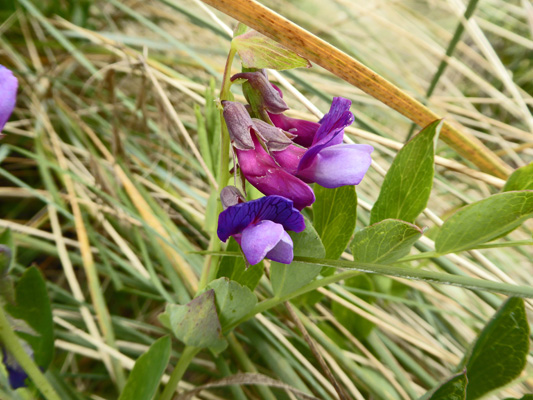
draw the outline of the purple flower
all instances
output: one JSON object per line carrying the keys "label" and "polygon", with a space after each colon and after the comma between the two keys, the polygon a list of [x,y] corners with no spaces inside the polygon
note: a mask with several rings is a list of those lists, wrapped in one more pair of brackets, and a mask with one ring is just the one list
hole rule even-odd
{"label": "purple flower", "polygon": [[372,146],[363,144],[342,144],[344,128],[353,123],[353,115],[349,110],[352,101],[339,97],[335,97],[330,110],[323,118],[309,149],[303,149],[293,145],[281,151],[273,151],[272,154],[277,163],[285,170],[306,182],[314,182],[326,188],[334,188],[346,185],[356,185],[360,183],[371,163],[370,154],[373,150]]}
{"label": "purple flower", "polygon": [[295,207],[300,210],[312,204],[315,199],[312,189],[306,184],[280,167],[261,145],[259,138],[264,141],[270,150],[282,150],[290,146],[291,142],[283,131],[264,122],[250,117],[242,104],[227,101],[223,101],[224,112],[223,113],[235,152],[239,161],[239,166],[244,177],[255,187],[265,195],[280,195],[293,201]]}
{"label": "purple flower", "polygon": [[14,77],[12,72],[8,69],[1,65],[0,66],[0,132],[4,127],[12,112],[14,108],[16,100],[16,96],[18,85],[17,78]]}
{"label": "purple flower", "polygon": [[294,207],[292,201],[280,196],[267,196],[256,200],[237,204],[228,208],[219,215],[218,228],[217,233],[220,240],[226,242],[231,235],[240,244],[243,252],[249,264],[254,265],[258,263],[265,257],[274,261],[290,265],[293,259],[293,243],[286,231],[291,230],[298,233],[305,229],[305,222],[301,213]]}
{"label": "purple flower", "polygon": [[[17,389],[21,387],[27,387],[25,382],[28,376],[24,369],[18,363],[15,358],[6,348],[2,347],[3,357],[2,361],[7,371],[8,375],[9,383],[12,389]],[[24,349],[29,356],[33,359],[33,351],[30,345],[26,342],[22,340],[21,343]]]}
{"label": "purple flower", "polygon": [[315,122],[304,120],[288,117],[282,114],[267,113],[274,126],[297,136],[292,140],[297,144],[307,148],[311,146],[316,133],[320,126],[320,124]]}
{"label": "purple flower", "polygon": [[315,202],[315,197],[311,188],[300,179],[288,172],[275,162],[273,158],[264,149],[255,135],[251,135],[255,146],[253,150],[245,150],[235,149],[241,171],[245,178],[262,193],[268,196],[273,195],[280,195],[292,201],[299,211]]}

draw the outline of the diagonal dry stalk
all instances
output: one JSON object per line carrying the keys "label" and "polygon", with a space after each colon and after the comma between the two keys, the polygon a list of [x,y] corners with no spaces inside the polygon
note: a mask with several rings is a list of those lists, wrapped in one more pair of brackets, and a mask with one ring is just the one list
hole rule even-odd
{"label": "diagonal dry stalk", "polygon": [[[269,9],[253,0],[202,0],[206,3],[260,32],[326,69],[337,76],[358,87],[365,92],[389,106],[419,125],[423,127],[440,117],[403,91],[382,77],[337,48]],[[458,129],[446,121],[441,131],[441,138],[456,151],[484,171],[505,179],[510,173],[510,167],[477,139],[471,135]]]}

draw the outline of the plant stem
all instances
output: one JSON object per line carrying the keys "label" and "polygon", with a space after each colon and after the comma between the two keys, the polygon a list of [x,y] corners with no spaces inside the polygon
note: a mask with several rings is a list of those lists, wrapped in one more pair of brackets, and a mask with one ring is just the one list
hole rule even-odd
{"label": "plant stem", "polygon": [[159,400],[172,400],[173,397],[177,389],[179,383],[184,374],[194,357],[200,350],[200,348],[188,346],[186,346],[183,351],[177,363],[163,392],[159,398]]}
{"label": "plant stem", "polygon": [[[218,177],[218,183],[219,193],[226,185],[230,176],[228,166],[229,162],[230,140],[228,131],[221,109],[220,113],[221,123],[221,152]],[[218,266],[219,256],[213,255],[207,255],[198,287],[198,294],[206,287],[208,283],[215,279],[218,271]],[[231,67],[237,50],[231,47],[227,58],[220,95],[220,100],[228,100],[231,96],[230,90],[231,82],[230,83]],[[221,247],[221,243],[215,232],[212,232],[208,250],[215,252],[219,251]],[[217,197],[216,206],[216,215],[218,216],[222,210],[222,205]]]}
{"label": "plant stem", "polygon": [[38,389],[47,400],[60,400],[58,395],[37,366],[31,358],[26,352],[20,342],[18,337],[11,327],[2,307],[0,307],[0,339],[5,347],[14,357],[18,363],[28,375]]}

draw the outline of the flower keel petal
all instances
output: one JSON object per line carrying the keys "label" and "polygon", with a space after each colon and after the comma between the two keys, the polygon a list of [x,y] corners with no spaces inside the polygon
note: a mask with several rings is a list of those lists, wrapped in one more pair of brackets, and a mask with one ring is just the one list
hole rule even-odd
{"label": "flower keel petal", "polygon": [[259,263],[267,254],[270,251],[276,247],[286,232],[284,231],[283,226],[271,221],[266,220],[258,222],[257,224],[252,224],[242,231],[241,245],[243,252],[248,262],[252,265]]}
{"label": "flower keel petal", "polygon": [[291,264],[294,256],[293,253],[293,243],[291,238],[287,232],[284,232],[281,239],[275,247],[267,253],[266,258],[270,259],[270,260],[285,264]]}

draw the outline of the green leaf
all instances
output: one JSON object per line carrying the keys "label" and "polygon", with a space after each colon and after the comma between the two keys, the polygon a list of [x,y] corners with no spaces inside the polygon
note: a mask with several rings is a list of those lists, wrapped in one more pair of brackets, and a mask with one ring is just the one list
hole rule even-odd
{"label": "green leaf", "polygon": [[314,227],[321,239],[326,251],[326,258],[331,259],[338,259],[347,247],[356,226],[357,212],[357,196],[355,190],[355,186],[344,186],[334,189],[330,189],[315,185],[314,191],[315,191],[316,200],[313,206],[313,221]]}
{"label": "green leaf", "polygon": [[11,230],[7,229],[0,234],[0,276],[6,274],[9,270],[15,257],[13,253],[14,253],[14,243],[12,235]]}
{"label": "green leaf", "polygon": [[164,313],[159,316],[161,323],[173,332],[176,338],[189,346],[204,348],[221,349],[225,347],[226,343],[223,337],[220,322],[218,318],[215,302],[215,291],[212,289],[203,293],[185,305],[168,304]]}
{"label": "green leaf", "polygon": [[435,242],[436,251],[443,254],[463,250],[495,239],[516,228],[527,219],[533,217],[533,191],[515,191],[496,194],[487,198],[464,207],[447,219],[438,232]]}
{"label": "green leaf", "polygon": [[464,363],[467,371],[468,384],[466,399],[471,400],[479,398],[485,394],[510,382],[519,376],[526,364],[526,360],[529,350],[529,328],[523,299],[512,297],[504,303],[481,332]]}
{"label": "green leaf", "polygon": [[219,320],[222,327],[223,328],[238,320],[252,310],[258,301],[254,293],[247,287],[241,285],[235,281],[231,281],[227,278],[220,278],[208,284],[207,288],[215,290],[215,301],[217,308]]}
{"label": "green leaf", "polygon": [[232,46],[238,53],[245,68],[254,68],[258,69],[267,68],[277,70],[284,70],[301,67],[311,67],[309,61],[301,57],[297,54],[271,39],[253,30],[249,31],[232,39]]}
{"label": "green leaf", "polygon": [[[297,262],[293,262],[289,265],[273,262],[271,263],[271,282],[275,296],[281,297],[298,289],[310,282],[320,273],[321,265],[310,265]],[[294,251],[294,256],[307,256],[323,258],[326,253],[323,245],[318,235],[309,220],[306,219],[306,228],[303,232],[297,233],[291,232],[289,233],[293,241]]]}
{"label": "green leaf", "polygon": [[[247,268],[247,270],[243,257],[223,257],[220,264],[217,278],[226,277],[247,287],[253,291],[259,282],[263,274],[264,268],[263,262]],[[240,252],[240,247],[233,237],[231,237],[226,250],[229,252],[235,251]]]}
{"label": "green leaf", "polygon": [[355,262],[386,264],[391,263],[408,254],[412,246],[423,234],[422,230],[415,225],[403,221],[391,219],[387,219],[356,232],[351,247],[352,252]]}
{"label": "green leaf", "polygon": [[159,339],[151,345],[149,349],[141,356],[137,360],[129,376],[125,386],[118,400],[151,400],[154,396],[157,390],[159,383],[169,361],[171,348],[171,341],[169,335]]}
{"label": "green leaf", "polygon": [[17,332],[19,336],[25,340],[32,348],[34,353],[34,360],[38,366],[45,370],[53,359],[54,349],[54,336],[52,315],[50,303],[46,287],[45,281],[38,269],[34,267],[30,267],[24,273],[19,280],[16,286],[15,293],[16,305],[10,304],[6,304],[6,311],[13,317],[24,321],[39,335],[37,336],[23,332]]}
{"label": "green leaf", "polygon": [[413,222],[426,206],[431,192],[434,172],[434,147],[435,137],[440,131],[443,122],[438,120],[431,123],[412,139],[399,151],[386,175],[378,198],[371,211],[370,223],[373,224],[388,218],[398,219],[409,222]]}
{"label": "green leaf", "polygon": [[433,284],[443,284],[476,290],[488,291],[507,295],[533,298],[533,287],[529,286],[524,286],[497,282],[465,276],[404,267],[397,265],[387,265],[364,263],[356,263],[351,261],[341,260],[332,260],[298,256],[293,260],[298,263],[313,266],[325,266],[349,270],[393,276],[414,280],[424,281]]}
{"label": "green leaf", "polygon": [[433,393],[430,397],[423,397],[431,400],[464,400],[466,395],[466,389],[468,382],[466,375],[466,371],[463,372],[454,376],[439,386]]}
{"label": "green leaf", "polygon": [[206,165],[211,172],[215,173],[214,165],[212,161],[211,154],[211,147],[208,140],[207,130],[205,120],[203,116],[199,105],[195,103],[194,109],[197,125],[197,133],[200,153]]}
{"label": "green leaf", "polygon": [[[336,320],[344,326],[358,339],[363,340],[370,334],[375,325],[363,317],[356,314],[351,310],[336,302],[332,302],[331,308]],[[374,291],[374,286],[372,281],[366,274],[360,274],[345,281],[345,286],[370,291]],[[375,303],[375,297],[371,296],[363,295],[359,297],[369,304]]]}
{"label": "green leaf", "polygon": [[221,115],[217,105],[216,83],[214,78],[211,78],[209,85],[206,90],[205,95],[205,120],[207,132],[207,137],[211,153],[211,158],[215,176],[218,176],[218,169],[220,157],[221,118]]}
{"label": "green leaf", "polygon": [[508,179],[501,192],[513,191],[518,190],[533,190],[533,162],[526,166],[519,168],[512,173]]}

